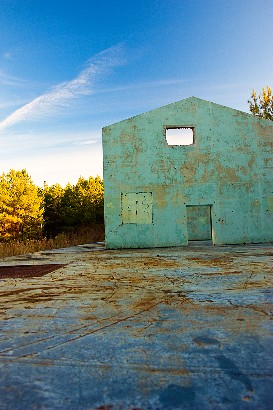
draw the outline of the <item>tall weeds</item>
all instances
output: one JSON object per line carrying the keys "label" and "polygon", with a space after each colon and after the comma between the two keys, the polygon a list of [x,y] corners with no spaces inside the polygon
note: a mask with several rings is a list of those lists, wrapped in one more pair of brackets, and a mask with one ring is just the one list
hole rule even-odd
{"label": "tall weeds", "polygon": [[0,242],[0,257],[1,259],[6,257],[37,252],[39,251],[74,246],[82,244],[96,242],[104,240],[104,225],[100,224],[95,224],[90,226],[78,229],[68,233],[61,233],[53,239],[48,239],[44,238],[39,240],[13,241],[9,242]]}

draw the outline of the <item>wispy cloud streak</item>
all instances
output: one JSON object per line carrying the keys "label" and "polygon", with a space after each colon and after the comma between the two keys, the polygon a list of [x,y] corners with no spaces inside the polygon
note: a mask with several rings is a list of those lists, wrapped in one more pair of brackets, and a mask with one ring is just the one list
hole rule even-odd
{"label": "wispy cloud streak", "polygon": [[168,86],[184,84],[184,83],[189,82],[189,80],[181,79],[166,79],[157,81],[142,82],[130,84],[127,84],[99,90],[99,93],[104,93],[115,92],[131,90],[138,89],[143,88],[141,89],[150,88],[154,88]]}
{"label": "wispy cloud streak", "polygon": [[40,119],[46,116],[53,116],[66,106],[68,106],[71,101],[82,96],[94,93],[96,81],[101,74],[106,72],[112,67],[119,65],[123,62],[122,57],[122,46],[118,45],[101,52],[87,61],[86,66],[80,73],[79,75],[70,81],[59,84],[53,87],[46,93],[36,98],[27,104],[15,111],[3,120],[0,123],[0,131],[19,122],[28,120],[35,120]]}
{"label": "wispy cloud streak", "polygon": [[2,70],[0,70],[0,86],[16,86],[16,87],[20,86],[24,86],[28,85],[28,82],[20,78],[7,74]]}

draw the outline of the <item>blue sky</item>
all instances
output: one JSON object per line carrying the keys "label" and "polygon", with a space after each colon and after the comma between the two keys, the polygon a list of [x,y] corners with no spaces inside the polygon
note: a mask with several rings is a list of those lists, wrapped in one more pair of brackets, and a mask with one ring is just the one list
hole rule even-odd
{"label": "blue sky", "polygon": [[85,0],[0,0],[0,172],[8,172],[10,168],[19,169],[26,168],[36,184],[75,183],[80,175],[85,177],[102,175],[101,127],[193,95],[201,98],[248,112],[248,101],[253,87],[258,91],[267,85],[273,86],[273,55],[271,47],[273,10],[272,0]]}

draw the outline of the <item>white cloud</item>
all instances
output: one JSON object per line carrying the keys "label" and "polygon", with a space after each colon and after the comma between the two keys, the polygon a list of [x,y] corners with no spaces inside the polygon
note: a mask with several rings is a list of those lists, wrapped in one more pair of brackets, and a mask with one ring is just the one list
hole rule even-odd
{"label": "white cloud", "polygon": [[74,145],[80,146],[83,145],[90,145],[95,144],[99,141],[97,140],[88,140],[84,141],[78,141],[74,142]]}
{"label": "white cloud", "polygon": [[127,84],[99,90],[99,93],[105,93],[122,91],[133,90],[137,89],[135,90],[150,88],[155,88],[167,86],[180,85],[190,81],[189,80],[181,79],[163,79],[163,80],[134,83]]}
{"label": "white cloud", "polygon": [[5,72],[6,71],[0,70],[0,86],[16,86],[16,87],[20,86],[24,86],[28,85],[28,81],[22,79],[15,76],[10,75]]}
{"label": "white cloud", "polygon": [[22,99],[11,99],[11,100],[0,102],[0,109],[4,109],[12,107],[18,106],[25,103],[26,101]]}
{"label": "white cloud", "polygon": [[3,120],[0,123],[0,131],[21,121],[41,119],[46,116],[53,116],[75,99],[85,95],[94,93],[95,89],[94,89],[98,76],[115,66],[120,65],[122,61],[121,57],[122,47],[118,45],[105,50],[91,58],[86,64],[86,68],[81,71],[79,75],[70,81],[59,84],[55,86],[48,92],[36,98],[27,104],[15,111]]}
{"label": "white cloud", "polygon": [[77,131],[65,132],[56,130],[53,134],[50,132],[33,131],[17,133],[9,133],[8,138],[0,137],[0,164],[2,168],[3,159],[10,158],[15,164],[15,159],[20,159],[20,157],[25,157],[32,158],[43,153],[57,154],[62,156],[64,152],[71,150],[71,149],[76,150],[80,147],[85,146],[87,150],[89,146],[101,143],[101,129],[97,129],[83,130],[77,129]]}

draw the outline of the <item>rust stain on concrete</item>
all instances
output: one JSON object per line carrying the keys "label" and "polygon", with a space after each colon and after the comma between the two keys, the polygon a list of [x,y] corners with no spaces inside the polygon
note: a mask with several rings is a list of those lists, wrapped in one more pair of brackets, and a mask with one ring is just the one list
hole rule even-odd
{"label": "rust stain on concrete", "polygon": [[[0,362],[5,376],[1,380],[1,399],[10,408],[18,408],[15,400],[23,400],[21,408],[34,408],[38,400],[40,406],[84,409],[112,405],[114,409],[138,408],[165,409],[170,396],[177,392],[196,397],[195,408],[201,408],[202,403],[216,400],[221,408],[223,398],[232,391],[230,398],[233,408],[245,401],[244,397],[249,396],[249,402],[260,408],[268,403],[269,394],[265,393],[265,379],[269,381],[270,369],[269,349],[270,331],[269,324],[272,301],[270,290],[272,278],[272,245],[231,246],[219,247],[199,244],[191,247],[113,251],[108,250],[84,252],[79,249],[37,253],[27,257],[10,258],[0,261],[1,266],[54,264],[61,268],[39,277],[1,279],[0,308],[1,325]],[[33,392],[26,394],[26,385],[36,386],[37,398]],[[16,391],[9,395],[9,387],[14,383]],[[164,405],[159,401],[164,396]],[[250,383],[254,391],[248,390]]]}

